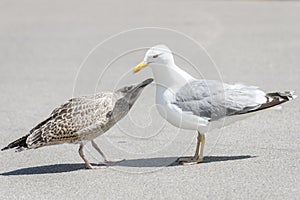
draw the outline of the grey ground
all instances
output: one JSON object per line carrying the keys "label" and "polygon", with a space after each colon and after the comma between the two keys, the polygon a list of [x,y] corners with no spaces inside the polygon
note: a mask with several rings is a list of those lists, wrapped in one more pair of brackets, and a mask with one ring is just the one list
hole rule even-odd
{"label": "grey ground", "polygon": [[[84,3],[80,1],[2,1],[0,3],[0,106],[0,146],[2,147],[26,133],[29,129],[47,116],[53,108],[72,96],[77,69],[90,50],[97,44],[108,37],[121,31],[137,27],[152,26],[170,28],[183,32],[202,44],[212,56],[218,67],[224,81],[258,85],[265,90],[282,90],[293,89],[300,95],[300,3],[296,1],[163,1],[127,1],[121,5],[112,1],[88,1]],[[194,166],[179,166],[173,163],[177,156],[193,154],[196,134],[190,131],[180,131],[162,121],[153,106],[154,85],[146,89],[128,117],[123,120],[121,124],[96,140],[107,155],[115,159],[125,157],[125,161],[105,169],[95,170],[84,170],[84,165],[77,152],[78,146],[70,145],[53,146],[20,153],[9,151],[0,153],[0,199],[172,199],[192,198],[205,199],[296,199],[300,197],[299,158],[300,98],[285,105],[282,110],[265,112],[220,130],[215,130],[208,134],[205,162]],[[84,73],[78,87],[77,94],[92,93],[96,85],[91,80],[100,75],[91,69]],[[134,55],[121,66],[129,72],[142,58],[143,52],[139,56]],[[134,76],[130,74],[126,83],[139,81],[152,74],[146,71]],[[101,163],[100,158],[89,145],[86,152],[93,163]],[[206,78],[215,78],[213,68],[204,69],[199,61],[199,66]],[[112,69],[105,74],[105,78],[113,82],[118,78],[117,70]],[[149,34],[149,38],[156,42],[156,36]],[[106,52],[113,52],[111,45]],[[91,66],[102,67],[92,62]],[[102,88],[108,82],[103,81]],[[157,44],[162,41],[157,37]],[[161,131],[154,128],[163,127]]]}

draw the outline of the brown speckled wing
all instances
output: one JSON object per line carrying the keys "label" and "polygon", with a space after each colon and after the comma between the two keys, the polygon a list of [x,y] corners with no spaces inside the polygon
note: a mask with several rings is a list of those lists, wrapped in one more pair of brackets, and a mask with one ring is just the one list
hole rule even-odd
{"label": "brown speckled wing", "polygon": [[108,93],[100,93],[95,95],[85,96],[77,98],[73,98],[57,108],[53,110],[49,118],[45,120],[39,124],[31,130],[26,142],[29,148],[37,148],[43,146],[56,144],[68,142],[69,143],[76,143],[81,140],[81,135],[77,134],[90,127],[97,128],[97,126],[103,126],[109,120],[106,116],[107,113],[112,110],[116,101],[116,98],[113,93],[106,92]]}

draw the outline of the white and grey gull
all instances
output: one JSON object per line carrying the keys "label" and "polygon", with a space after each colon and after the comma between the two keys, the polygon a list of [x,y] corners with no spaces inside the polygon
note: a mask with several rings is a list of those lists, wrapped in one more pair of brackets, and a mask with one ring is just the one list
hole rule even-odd
{"label": "white and grey gull", "polygon": [[158,45],[149,49],[146,53],[143,61],[134,68],[134,74],[149,65],[152,70],[156,84],[156,102],[157,108],[162,117],[175,126],[183,129],[196,130],[198,133],[196,149],[194,156],[190,157],[182,157],[177,160],[184,164],[195,164],[203,161],[204,155],[205,135],[213,123],[224,119],[226,125],[258,111],[273,107],[291,100],[297,96],[291,91],[266,93],[257,87],[240,84],[229,84],[214,80],[197,79],[192,76],[180,68],[175,64],[173,55],[170,49],[164,45]]}
{"label": "white and grey gull", "polygon": [[18,152],[27,149],[34,149],[46,146],[67,143],[80,144],[79,151],[80,156],[84,161],[87,169],[91,169],[100,168],[96,166],[92,166],[83,153],[83,147],[87,142],[91,141],[92,145],[102,156],[105,162],[110,162],[94,141],[95,138],[103,134],[113,126],[127,114],[138,98],[145,87],[154,80],[150,78],[138,84],[124,87],[114,92],[103,92],[96,94],[74,98],[71,99],[54,110],[47,119],[43,121],[30,130],[29,133],[6,146],[2,151],[7,149],[16,148]]}

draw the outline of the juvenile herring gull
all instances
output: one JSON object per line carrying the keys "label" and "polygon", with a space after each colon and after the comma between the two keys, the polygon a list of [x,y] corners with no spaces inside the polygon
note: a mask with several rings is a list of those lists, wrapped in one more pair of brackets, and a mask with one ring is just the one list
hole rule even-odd
{"label": "juvenile herring gull", "polygon": [[172,53],[169,48],[164,45],[158,45],[149,49],[146,54],[143,61],[134,68],[134,72],[137,72],[149,65],[151,67],[156,83],[156,100],[157,108],[161,116],[173,125],[180,128],[192,130],[197,130],[198,134],[195,156],[191,157],[179,158],[178,161],[184,164],[195,164],[203,161],[203,155],[205,140],[205,134],[212,124],[216,125],[218,120],[226,118],[225,125],[242,118],[252,113],[272,107],[296,98],[292,91],[266,93],[254,86],[248,86],[241,84],[229,84],[213,80],[196,79],[189,74],[178,67],[175,63]]}
{"label": "juvenile herring gull", "polygon": [[103,153],[94,141],[94,139],[107,131],[127,114],[145,87],[154,80],[150,78],[138,84],[124,87],[114,92],[102,92],[97,94],[75,98],[69,100],[54,110],[47,119],[43,121],[36,126],[26,135],[9,144],[8,146],[2,149],[2,151],[7,149],[16,148],[18,152],[27,149],[35,149],[40,147],[58,144],[67,143],[79,144],[79,154],[84,161],[87,169],[93,169],[97,167],[91,165],[89,161],[85,157],[83,153],[83,146],[89,141],[91,141],[92,145],[100,154],[103,158],[105,162],[110,162]]}

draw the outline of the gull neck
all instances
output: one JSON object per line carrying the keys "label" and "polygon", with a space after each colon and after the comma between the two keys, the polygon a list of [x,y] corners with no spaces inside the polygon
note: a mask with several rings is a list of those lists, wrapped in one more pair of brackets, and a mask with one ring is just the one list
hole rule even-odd
{"label": "gull neck", "polygon": [[176,64],[172,63],[172,64],[165,65],[153,64],[153,66],[151,66],[152,71],[157,85],[160,86],[159,85],[166,88],[170,88],[174,89],[180,87],[184,85],[191,80],[194,80],[194,78],[189,74],[183,70],[179,68]]}

